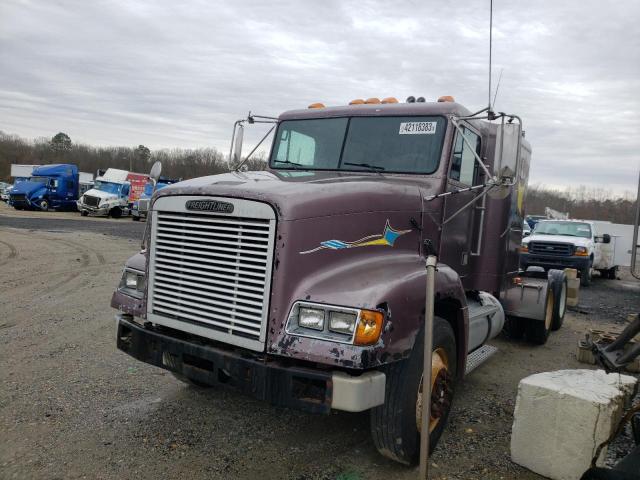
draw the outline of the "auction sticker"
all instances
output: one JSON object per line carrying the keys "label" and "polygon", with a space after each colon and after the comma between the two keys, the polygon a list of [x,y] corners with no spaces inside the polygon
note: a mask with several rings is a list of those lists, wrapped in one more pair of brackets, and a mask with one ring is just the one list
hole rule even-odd
{"label": "auction sticker", "polygon": [[437,122],[400,122],[399,134],[435,134],[436,130]]}

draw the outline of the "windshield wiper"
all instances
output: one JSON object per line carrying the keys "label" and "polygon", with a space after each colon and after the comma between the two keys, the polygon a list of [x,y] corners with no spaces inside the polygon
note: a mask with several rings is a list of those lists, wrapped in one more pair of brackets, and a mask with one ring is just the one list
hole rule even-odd
{"label": "windshield wiper", "polygon": [[286,160],[274,160],[274,163],[281,163],[293,166],[294,168],[295,169],[299,169],[301,166],[302,168],[303,169],[308,169],[308,167],[304,165]]}
{"label": "windshield wiper", "polygon": [[374,171],[384,171],[385,169],[384,167],[376,165],[372,165],[367,163],[360,163],[344,162],[344,165],[358,166],[362,167],[367,168]]}

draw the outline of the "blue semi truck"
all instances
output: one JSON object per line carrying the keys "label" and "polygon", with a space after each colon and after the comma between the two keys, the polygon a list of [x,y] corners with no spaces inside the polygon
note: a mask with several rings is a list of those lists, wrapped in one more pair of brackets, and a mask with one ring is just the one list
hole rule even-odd
{"label": "blue semi truck", "polygon": [[79,173],[77,165],[67,164],[53,164],[34,167],[31,177],[24,181],[15,184],[9,195],[9,204],[19,210],[26,209],[47,211],[51,209],[66,209],[75,210],[79,192]]}

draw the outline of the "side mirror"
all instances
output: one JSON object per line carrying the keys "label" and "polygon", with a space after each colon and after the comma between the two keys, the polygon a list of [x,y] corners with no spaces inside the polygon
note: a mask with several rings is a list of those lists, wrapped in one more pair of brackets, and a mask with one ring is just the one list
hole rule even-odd
{"label": "side mirror", "polygon": [[603,234],[601,238],[602,238],[602,243],[607,244],[609,244],[611,241],[611,236],[608,234]]}
{"label": "side mirror", "polygon": [[236,164],[241,161],[241,157],[243,141],[244,126],[241,124],[239,124],[236,132],[235,137],[233,148],[233,163]]}
{"label": "side mirror", "polygon": [[153,181],[154,185],[156,184],[160,176],[162,169],[162,165],[160,161],[156,161],[153,165],[150,171],[149,176],[152,181]]}
{"label": "side mirror", "polygon": [[526,237],[530,235],[531,233],[531,231],[525,231],[524,233],[524,237]]}

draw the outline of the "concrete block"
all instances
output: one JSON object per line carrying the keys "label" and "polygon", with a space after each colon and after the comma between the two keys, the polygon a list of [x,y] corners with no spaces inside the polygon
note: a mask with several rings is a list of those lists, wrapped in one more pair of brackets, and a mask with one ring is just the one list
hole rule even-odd
{"label": "concrete block", "polygon": [[[601,370],[586,370],[580,369],[549,372],[532,375],[520,381],[516,403],[511,441],[511,456],[513,461],[545,477],[560,480],[578,480],[588,467],[598,445],[609,437],[622,416],[626,405],[636,390],[637,379],[628,375],[608,374]],[[600,463],[606,454],[605,448],[600,457]]]}

